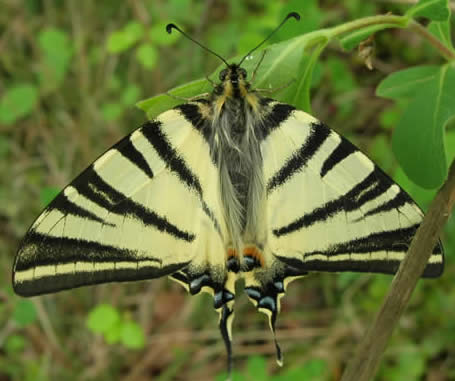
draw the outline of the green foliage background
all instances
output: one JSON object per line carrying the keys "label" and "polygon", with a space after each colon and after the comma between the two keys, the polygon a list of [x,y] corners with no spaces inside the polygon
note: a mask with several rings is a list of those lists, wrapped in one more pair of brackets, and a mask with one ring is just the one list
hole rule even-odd
{"label": "green foliage background", "polygon": [[[368,16],[387,13],[404,14],[410,7],[407,1],[321,0],[291,1],[220,1],[176,0],[91,2],[87,1],[2,0],[0,7],[0,266],[0,380],[202,380],[223,379],[225,351],[217,329],[217,317],[209,296],[188,297],[180,286],[165,280],[95,286],[24,300],[14,295],[10,285],[12,261],[20,239],[41,210],[63,187],[104,150],[145,121],[145,114],[134,107],[137,101],[151,116],[175,103],[169,96],[147,99],[178,86],[174,93],[187,96],[210,90],[203,76],[214,74],[220,62],[179,35],[165,33],[164,27],[169,21],[181,25],[197,39],[227,58],[243,55],[270,33],[288,11],[299,10],[303,20],[299,23],[290,22],[269,43],[278,43],[324,27],[331,27]],[[393,134],[396,126],[423,123],[414,111],[434,101],[432,86],[425,87],[422,78],[441,79],[442,68],[451,75],[453,68],[427,41],[412,30],[392,28],[375,34],[374,70],[368,70],[354,48],[367,34],[352,34],[340,44],[333,42],[309,53],[299,49],[278,62],[286,45],[272,45],[258,74],[259,88],[289,76],[297,82],[276,96],[306,109],[360,146],[425,208],[433,197],[444,173],[412,166],[412,159],[433,152],[426,163],[444,163],[455,157],[455,129],[449,117],[455,113],[449,85],[444,115],[438,114],[442,149],[421,151],[411,133]],[[278,321],[278,338],[285,352],[285,367],[279,370],[274,361],[274,345],[264,316],[258,314],[242,294],[237,300],[234,327],[235,380],[337,380],[383,299],[392,278],[385,276],[344,273],[315,275],[293,283],[282,301],[282,312]],[[443,238],[447,256],[446,274],[439,280],[421,281],[386,353],[377,380],[455,380],[455,288],[452,281],[455,271],[455,220],[450,220]],[[414,8],[413,12],[430,30],[451,50],[451,19],[437,8]],[[407,173],[425,189],[409,179],[391,151],[393,147]],[[418,65],[420,72],[397,72]],[[411,89],[409,77],[420,79]]]}

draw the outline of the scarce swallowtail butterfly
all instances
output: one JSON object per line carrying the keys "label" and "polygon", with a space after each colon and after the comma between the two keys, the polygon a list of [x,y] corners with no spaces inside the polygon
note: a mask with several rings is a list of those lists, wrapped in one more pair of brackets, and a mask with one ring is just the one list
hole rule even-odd
{"label": "scarce swallowtail butterfly", "polygon": [[[244,278],[246,293],[257,309],[267,315],[273,334],[282,296],[290,281],[310,273],[350,271],[394,274],[398,268],[423,217],[422,212],[409,196],[355,146],[312,116],[289,105],[261,96],[261,91],[252,87],[241,64],[261,43],[238,63],[231,64],[215,53],[226,64],[212,93],[176,107],[147,122],[104,153],[61,192],[34,222],[22,242],[14,263],[13,286],[18,295],[31,296],[105,282],[151,279],[167,275],[184,286],[193,295],[203,291],[213,294],[214,307],[220,313],[219,326],[227,348],[229,370],[231,366],[231,333],[236,280]],[[422,276],[439,277],[443,270],[443,247],[438,243]],[[290,13],[273,33],[290,18],[301,19],[297,13]],[[278,363],[282,363],[281,351],[275,339]],[[172,23],[167,30],[175,29],[192,39]]]}

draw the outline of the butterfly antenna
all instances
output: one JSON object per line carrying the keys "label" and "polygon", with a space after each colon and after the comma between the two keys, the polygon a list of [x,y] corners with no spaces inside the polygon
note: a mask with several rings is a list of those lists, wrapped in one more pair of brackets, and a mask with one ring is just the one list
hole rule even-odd
{"label": "butterfly antenna", "polygon": [[268,40],[286,23],[288,19],[293,18],[297,20],[298,22],[300,19],[300,15],[296,12],[290,12],[284,19],[270,34],[270,35],[266,37],[263,41],[247,53],[238,64],[240,66],[242,63],[247,57],[251,55],[251,53],[258,49],[261,46]]}
{"label": "butterfly antenna", "polygon": [[166,31],[170,34],[171,34],[173,28],[179,32],[184,36],[198,45],[205,50],[219,58],[226,66],[229,66],[228,62],[222,57],[218,54],[213,51],[200,43],[194,39],[181,29],[179,27],[172,23],[171,23],[166,26]]}

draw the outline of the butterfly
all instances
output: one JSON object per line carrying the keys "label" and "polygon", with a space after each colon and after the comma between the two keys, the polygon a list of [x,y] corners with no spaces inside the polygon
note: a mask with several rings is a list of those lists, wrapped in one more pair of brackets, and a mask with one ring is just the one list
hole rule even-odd
{"label": "butterfly", "polygon": [[[66,187],[45,209],[32,225],[22,241],[14,263],[13,284],[16,294],[32,296],[83,286],[115,281],[134,281],[167,276],[183,285],[193,295],[206,291],[212,295],[214,308],[219,312],[219,327],[228,352],[228,370],[232,365],[232,323],[234,315],[235,282],[244,279],[246,294],[259,311],[267,315],[275,340],[278,364],[282,364],[282,354],[275,337],[276,320],[280,310],[280,300],[292,280],[316,272],[335,272],[348,271],[392,274],[396,272],[423,217],[423,213],[407,193],[350,142],[312,116],[291,106],[263,96],[251,84],[242,63],[261,43],[238,63],[229,63],[212,51],[225,65],[211,94],[193,99],[161,114],[124,138],[103,154]],[[438,242],[423,273],[424,277],[439,277],[443,270],[443,246]],[[272,34],[291,18],[299,20],[300,16],[294,12],[289,14]],[[168,31],[175,29],[194,40],[173,24],[168,24]]]}

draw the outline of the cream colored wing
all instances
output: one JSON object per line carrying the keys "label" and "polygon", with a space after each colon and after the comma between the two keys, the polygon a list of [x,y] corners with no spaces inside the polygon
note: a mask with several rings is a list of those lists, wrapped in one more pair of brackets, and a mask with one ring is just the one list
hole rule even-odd
{"label": "cream colored wing", "polygon": [[[395,273],[423,217],[422,212],[409,196],[380,169],[351,143],[304,112],[293,110],[285,120],[267,134],[261,146],[267,195],[268,247],[277,258],[300,271],[347,271]],[[443,271],[443,248],[439,243],[435,248],[424,273],[424,277],[438,277]]]}
{"label": "cream colored wing", "polygon": [[[207,137],[191,119],[192,111],[198,107],[190,104],[161,114],[156,120],[146,123],[106,152],[92,164],[59,194],[34,222],[24,239],[16,257],[13,273],[13,287],[18,294],[29,296],[103,282],[148,279],[173,273],[190,264],[205,263],[208,256],[214,266],[218,260],[213,253],[224,253],[222,218],[218,200],[218,172],[211,158]],[[224,255],[218,261],[224,265]]]}

